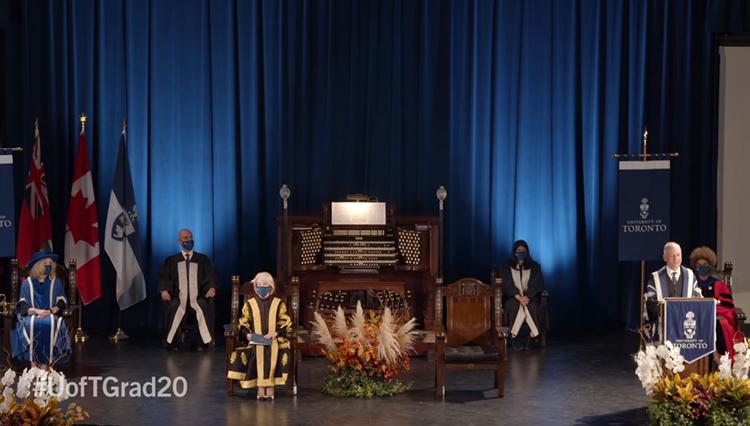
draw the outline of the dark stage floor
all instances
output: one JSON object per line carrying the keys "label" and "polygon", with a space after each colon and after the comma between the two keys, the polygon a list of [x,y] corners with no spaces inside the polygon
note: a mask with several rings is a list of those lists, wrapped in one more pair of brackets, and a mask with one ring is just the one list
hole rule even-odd
{"label": "dark stage floor", "polygon": [[490,372],[448,372],[448,397],[443,401],[434,399],[433,379],[434,365],[426,358],[414,358],[412,371],[406,379],[413,382],[413,390],[391,398],[366,400],[333,398],[322,395],[319,389],[326,367],[325,358],[305,358],[300,365],[300,391],[296,398],[286,397],[281,389],[275,402],[257,403],[254,395],[240,390],[235,397],[226,396],[224,376],[224,351],[222,347],[204,352],[164,352],[156,340],[140,341],[133,340],[114,345],[101,338],[87,342],[78,357],[78,366],[69,373],[75,376],[115,376],[118,381],[147,382],[153,376],[185,376],[188,386],[186,397],[179,398],[118,398],[92,397],[90,385],[86,397],[75,399],[91,414],[89,424],[160,424],[353,425],[459,424],[464,425],[631,425],[648,423],[645,409],[648,399],[642,391],[629,356],[638,346],[634,335],[622,332],[594,337],[552,340],[547,348],[526,352],[510,352],[504,399],[497,399],[491,387],[494,381]]}

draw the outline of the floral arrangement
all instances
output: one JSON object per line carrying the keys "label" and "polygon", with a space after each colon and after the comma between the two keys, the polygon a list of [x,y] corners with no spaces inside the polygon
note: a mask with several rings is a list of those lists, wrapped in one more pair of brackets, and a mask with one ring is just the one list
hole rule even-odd
{"label": "floral arrangement", "polygon": [[45,370],[35,367],[24,369],[19,379],[15,391],[13,387],[16,377],[16,372],[11,369],[6,370],[0,382],[0,425],[71,425],[79,423],[88,417],[88,413],[74,403],[69,404],[65,410],[57,404],[68,398],[65,394],[65,375],[52,369]]}
{"label": "floral arrangement", "polygon": [[416,336],[415,327],[417,321],[413,318],[404,322],[387,307],[380,314],[370,310],[367,316],[358,301],[355,313],[347,320],[344,310],[339,306],[330,324],[316,311],[312,325],[312,333],[314,338],[323,345],[327,359],[331,362],[328,373],[324,379],[323,392],[333,396],[350,396],[359,397],[388,396],[408,390],[409,386],[397,380],[398,374],[410,370],[409,353],[413,348]]}
{"label": "floral arrangement", "polygon": [[635,359],[637,365],[636,372],[646,392],[652,399],[648,410],[651,421],[655,424],[682,425],[747,425],[750,421],[747,409],[750,404],[750,381],[747,376],[750,365],[750,353],[747,341],[742,341],[734,344],[735,354],[734,361],[726,354],[721,356],[718,371],[707,375],[693,374],[686,378],[681,377],[678,373],[684,371],[684,359],[680,354],[679,348],[668,342],[658,347],[650,346],[636,354]]}

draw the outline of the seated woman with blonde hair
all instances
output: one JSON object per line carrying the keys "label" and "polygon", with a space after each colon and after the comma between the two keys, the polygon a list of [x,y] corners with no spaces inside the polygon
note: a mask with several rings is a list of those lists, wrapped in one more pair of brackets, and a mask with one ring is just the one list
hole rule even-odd
{"label": "seated woman with blonde hair", "polygon": [[292,330],[292,322],[284,302],[279,297],[272,297],[275,290],[274,278],[268,272],[259,272],[252,281],[256,295],[247,300],[242,308],[242,316],[239,322],[239,336],[245,345],[235,349],[230,358],[228,378],[240,381],[241,387],[245,389],[258,387],[257,400],[274,400],[274,386],[285,384],[287,379],[290,353],[290,343],[288,338]]}
{"label": "seated woman with blonde hair", "polygon": [[51,365],[67,363],[70,359],[71,347],[69,336],[62,314],[66,307],[67,302],[61,281],[55,274],[57,255],[49,252],[36,252],[28,263],[29,275],[21,284],[19,300],[16,309],[16,325],[12,335],[12,345],[13,357],[44,369]]}
{"label": "seated woman with blonde hair", "polygon": [[694,248],[690,255],[690,265],[694,269],[698,284],[704,297],[714,297],[718,302],[716,306],[717,329],[716,338],[717,350],[718,354],[728,353],[733,359],[734,355],[733,343],[738,329],[735,319],[735,310],[731,290],[724,282],[712,276],[717,264],[717,255],[713,250],[705,246]]}

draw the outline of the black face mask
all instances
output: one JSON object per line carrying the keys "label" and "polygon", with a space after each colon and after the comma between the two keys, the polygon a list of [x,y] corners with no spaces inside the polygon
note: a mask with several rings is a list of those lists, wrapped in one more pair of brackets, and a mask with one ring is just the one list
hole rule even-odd
{"label": "black face mask", "polygon": [[711,268],[708,266],[702,266],[697,268],[696,269],[696,273],[700,276],[706,276],[710,274],[711,272]]}
{"label": "black face mask", "polygon": [[528,252],[516,252],[515,254],[515,258],[519,261],[525,261],[528,257]]}
{"label": "black face mask", "polygon": [[260,298],[265,299],[271,295],[273,288],[271,287],[256,287],[255,290],[256,293]]}

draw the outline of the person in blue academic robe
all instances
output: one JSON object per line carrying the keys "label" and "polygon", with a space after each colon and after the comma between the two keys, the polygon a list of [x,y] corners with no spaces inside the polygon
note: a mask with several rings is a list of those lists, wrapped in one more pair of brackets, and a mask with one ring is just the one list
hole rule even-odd
{"label": "person in blue academic robe", "polygon": [[682,266],[682,253],[680,245],[670,241],[665,244],[663,251],[663,258],[665,266],[652,273],[647,285],[644,295],[645,308],[644,313],[644,320],[647,327],[644,331],[644,337],[647,342],[656,342],[659,338],[659,313],[658,303],[669,297],[700,298],[702,294],[694,273],[691,269]]}
{"label": "person in blue academic robe", "polygon": [[55,274],[57,254],[45,252],[36,252],[28,263],[29,275],[21,284],[19,299],[16,309],[16,325],[12,333],[12,352],[14,358],[32,363],[32,365],[44,368],[51,365],[65,364],[70,360],[71,346],[67,328],[62,315],[67,303],[63,288],[62,282]]}

